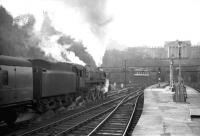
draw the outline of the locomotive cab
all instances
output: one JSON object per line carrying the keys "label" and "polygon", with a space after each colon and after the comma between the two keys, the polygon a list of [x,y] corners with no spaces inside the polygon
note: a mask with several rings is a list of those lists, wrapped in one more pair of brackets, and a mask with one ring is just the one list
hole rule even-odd
{"label": "locomotive cab", "polygon": [[74,72],[75,72],[77,77],[76,78],[77,83],[76,81],[76,86],[77,88],[75,89],[80,90],[86,87],[85,85],[86,71],[85,67],[77,64],[73,64],[73,69],[72,67],[73,71]]}

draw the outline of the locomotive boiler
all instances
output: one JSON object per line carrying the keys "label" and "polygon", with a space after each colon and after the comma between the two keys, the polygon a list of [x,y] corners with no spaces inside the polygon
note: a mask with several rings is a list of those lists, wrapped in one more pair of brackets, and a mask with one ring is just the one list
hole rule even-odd
{"label": "locomotive boiler", "polygon": [[5,121],[9,126],[13,124],[17,118],[19,112],[23,111],[25,109],[33,109],[39,113],[42,113],[50,109],[55,109],[61,106],[67,106],[71,104],[76,98],[76,97],[80,96],[84,99],[88,100],[92,98],[93,100],[98,98],[102,93],[95,89],[91,89],[98,85],[102,85],[105,83],[106,75],[103,71],[97,70],[93,71],[89,71],[83,66],[76,64],[71,63],[51,62],[43,60],[37,59],[32,60],[28,59],[13,57],[0,55],[0,121]]}

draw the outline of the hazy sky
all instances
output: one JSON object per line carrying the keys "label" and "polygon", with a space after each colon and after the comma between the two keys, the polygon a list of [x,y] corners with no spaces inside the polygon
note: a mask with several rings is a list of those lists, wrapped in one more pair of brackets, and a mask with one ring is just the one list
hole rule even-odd
{"label": "hazy sky", "polygon": [[44,1],[36,0],[0,0],[0,2],[14,17],[26,13],[32,13],[36,18],[35,31],[39,30],[43,19],[43,12],[46,11],[48,12],[53,24],[56,29],[74,37],[79,40],[82,40],[84,44],[92,55],[97,63],[101,63],[101,60],[107,46],[110,41],[128,46],[163,46],[165,41],[177,40],[190,40],[194,44],[200,41],[200,0],[56,0],[42,0]]}
{"label": "hazy sky", "polygon": [[112,0],[110,1],[108,0],[108,6],[109,12],[113,14],[113,21],[109,24],[108,29],[108,37],[116,40],[120,42],[120,43],[124,43],[130,46],[135,45],[163,46],[165,41],[178,39],[181,40],[190,40],[194,43],[200,42],[200,0]]}

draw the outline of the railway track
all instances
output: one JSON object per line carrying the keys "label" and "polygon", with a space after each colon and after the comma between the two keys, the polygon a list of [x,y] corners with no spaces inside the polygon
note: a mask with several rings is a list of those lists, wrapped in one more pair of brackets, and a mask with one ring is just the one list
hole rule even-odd
{"label": "railway track", "polygon": [[57,136],[67,135],[70,136],[76,136],[89,135],[87,136],[94,135],[122,135],[122,134],[128,127],[127,128],[131,115],[132,115],[132,111],[134,107],[133,104],[136,100],[134,95],[133,97],[128,99],[128,97],[126,97],[122,100],[120,102],[111,112],[106,112],[101,115],[86,122],[78,126],[62,132],[58,133]]}
{"label": "railway track", "polygon": [[134,130],[134,129],[138,122],[143,110],[144,99],[144,95],[143,94],[139,97],[138,102],[136,106],[135,113],[134,111],[132,122],[131,120],[130,127],[129,126],[128,130],[126,134],[126,136],[132,136],[132,134]]}
{"label": "railway track", "polygon": [[[78,113],[67,117],[51,123],[46,125],[39,128],[37,128],[19,135],[24,136],[32,135],[37,136],[41,136],[46,135],[44,136],[49,135],[47,136],[55,135],[59,134],[61,132],[72,129],[78,126],[79,126],[85,122],[87,122],[92,119],[95,118],[96,118],[107,112],[107,114],[116,107],[116,106],[123,97],[124,99],[124,96],[119,97],[121,98],[117,98],[113,100],[109,101],[105,103]],[[135,92],[134,93],[140,92],[139,91],[139,90]]]}
{"label": "railway track", "polygon": [[117,99],[121,97],[126,94],[130,93],[130,91],[136,91],[136,89],[132,87],[127,88],[129,89],[124,89],[116,91],[114,91],[110,93],[108,93],[107,98],[103,101],[105,102],[98,101],[91,103],[89,103],[86,105],[76,109],[68,111],[64,111],[55,116],[55,119],[53,118],[49,120],[36,123],[37,122],[30,123],[33,121],[28,121],[18,122],[14,128],[9,128],[6,124],[1,122],[0,127],[0,135],[18,135],[29,130],[37,129],[39,126],[39,128],[45,124],[50,124],[51,122],[55,122],[56,120],[60,120],[62,118],[66,118],[64,117],[69,116],[93,107],[98,105],[102,105],[100,104],[111,101],[115,99]]}
{"label": "railway track", "polygon": [[69,111],[63,111],[62,113],[56,114],[54,115],[56,116],[50,119],[38,122],[33,121],[29,121],[21,122],[17,123],[15,127],[13,128],[11,128],[7,127],[3,122],[0,127],[0,135],[20,135],[27,132],[28,131],[36,130],[39,128],[41,128],[47,124],[51,124],[57,121],[57,120],[61,120],[64,118],[66,118],[75,114],[77,114],[80,112],[85,111],[90,108],[95,107],[104,103],[112,102],[112,100],[114,100],[124,96],[125,95],[129,93],[137,90],[137,89],[133,87],[129,87],[128,89],[124,89],[112,92],[108,94],[106,100],[105,98],[104,102],[98,101],[92,103],[88,103],[88,104],[79,108]]}
{"label": "railway track", "polygon": [[134,96],[124,98],[118,105],[103,121],[86,136],[109,136],[113,135],[118,136],[125,136],[127,133],[135,112],[136,111],[136,107],[139,96],[143,93],[139,93],[141,94],[132,95]]}
{"label": "railway track", "polygon": [[108,93],[107,97],[114,97],[119,95],[120,94],[125,94],[130,93],[130,90],[134,88],[132,87],[128,87],[130,88],[125,88],[120,90],[109,92]]}

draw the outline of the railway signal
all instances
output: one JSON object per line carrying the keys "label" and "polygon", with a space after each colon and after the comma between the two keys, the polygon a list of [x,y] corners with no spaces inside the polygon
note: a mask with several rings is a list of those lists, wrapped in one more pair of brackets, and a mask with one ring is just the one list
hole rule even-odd
{"label": "railway signal", "polygon": [[158,87],[160,87],[161,75],[161,68],[159,66],[158,71]]}

